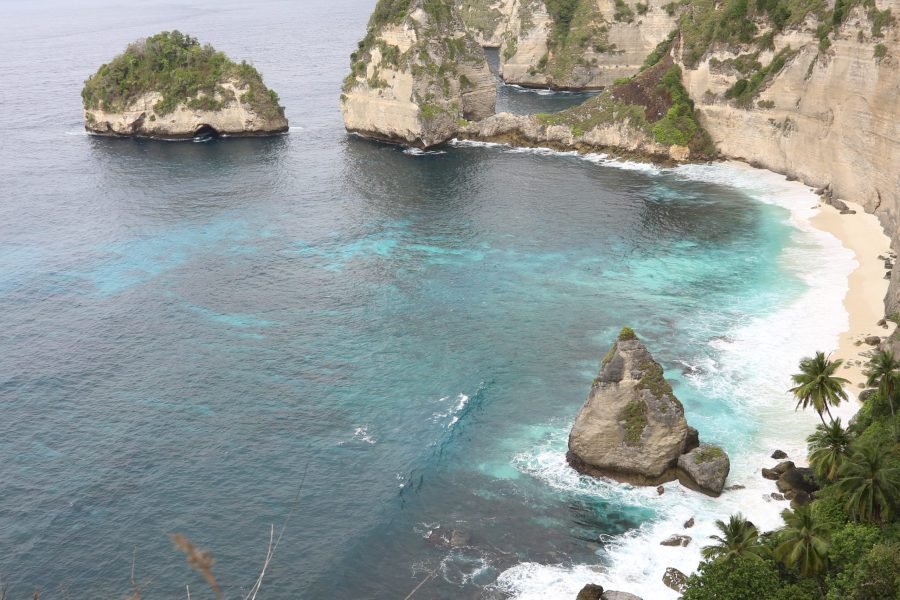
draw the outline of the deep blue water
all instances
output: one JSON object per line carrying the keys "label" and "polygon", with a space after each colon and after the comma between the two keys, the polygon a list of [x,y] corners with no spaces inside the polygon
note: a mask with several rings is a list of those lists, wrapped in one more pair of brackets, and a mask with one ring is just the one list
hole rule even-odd
{"label": "deep blue water", "polygon": [[[674,377],[677,391],[705,437],[735,449],[758,425],[728,416],[741,408],[686,384],[681,367],[713,353],[709,340],[800,295],[805,285],[777,261],[792,238],[784,209],[756,202],[738,189],[689,180],[676,173],[620,169],[578,159],[479,147],[450,147],[442,154],[419,156],[345,135],[338,110],[339,86],[373,3],[368,0],[238,2],[33,4],[0,8],[7,29],[0,46],[0,272],[0,573],[15,599],[40,586],[43,598],[122,597],[128,593],[132,556],[145,598],[182,597],[186,583],[198,598],[204,585],[167,538],[177,530],[216,555],[215,572],[232,599],[251,585],[263,559],[270,523],[281,524],[300,495],[260,598],[402,598],[430,572],[438,573],[417,598],[502,597],[492,585],[499,574],[517,563],[603,563],[606,538],[658,517],[652,507],[554,488],[522,467],[522,452],[559,441],[583,401],[602,355],[622,324],[634,326]],[[82,134],[79,89],[87,75],[135,39],[171,27],[183,29],[237,58],[251,58],[284,102],[293,130],[283,137],[198,144],[96,139]],[[504,89],[500,108],[555,110],[572,100]],[[445,541],[454,529],[465,544],[452,550]]]}

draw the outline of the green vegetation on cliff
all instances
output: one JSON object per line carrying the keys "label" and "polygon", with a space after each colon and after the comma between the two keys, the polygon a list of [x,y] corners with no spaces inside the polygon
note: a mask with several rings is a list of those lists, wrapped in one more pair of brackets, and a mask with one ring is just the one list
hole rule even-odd
{"label": "green vegetation on cliff", "polygon": [[[847,427],[843,427],[839,418],[822,423],[808,439],[810,464],[817,475],[820,489],[812,494],[811,503],[805,504],[796,497],[791,510],[783,511],[784,527],[758,537],[752,556],[746,552],[747,545],[732,536],[715,537],[716,543],[702,550],[706,559],[689,579],[683,595],[684,600],[744,600],[748,598],[783,600],[880,600],[900,598],[900,445],[897,438],[898,420],[895,407],[900,403],[900,363],[888,352],[877,352],[869,363],[869,384],[876,387]],[[826,373],[816,380],[810,379],[810,359],[806,359],[795,379],[809,380],[810,405],[822,416],[828,403],[816,404],[814,388],[830,392],[843,385],[838,377]]]}
{"label": "green vegetation on cliff", "polygon": [[539,114],[535,117],[545,124],[569,126],[574,135],[580,135],[598,126],[627,122],[630,126],[644,131],[660,144],[688,146],[695,156],[708,156],[715,152],[708,136],[697,120],[693,103],[681,82],[681,69],[668,57],[633,78],[617,82],[603,93],[575,107],[553,114]]}
{"label": "green vegetation on cliff", "polygon": [[221,85],[232,79],[239,88],[247,88],[240,99],[251,107],[254,112],[266,117],[275,117],[283,114],[277,94],[266,88],[258,71],[246,62],[236,63],[210,45],[201,45],[197,39],[177,31],[163,32],[129,45],[125,52],[104,65],[86,81],[82,93],[85,108],[120,112],[145,93],[156,92],[163,96],[154,107],[155,112],[162,115],[170,113],[180,105],[199,110],[219,110],[234,99],[235,93]]}
{"label": "green vegetation on cliff", "polygon": [[715,0],[680,0],[684,10],[679,21],[679,27],[684,49],[683,59],[686,66],[695,67],[715,43],[733,46],[741,44],[752,45],[761,50],[771,49],[774,33],[799,26],[810,17],[814,17],[819,24],[816,33],[823,50],[828,48],[834,29],[845,23],[854,7],[863,6],[871,23],[872,37],[877,38],[882,35],[882,29],[894,22],[890,9],[878,11],[874,0],[836,0],[833,6],[825,0],[726,0],[722,2]]}

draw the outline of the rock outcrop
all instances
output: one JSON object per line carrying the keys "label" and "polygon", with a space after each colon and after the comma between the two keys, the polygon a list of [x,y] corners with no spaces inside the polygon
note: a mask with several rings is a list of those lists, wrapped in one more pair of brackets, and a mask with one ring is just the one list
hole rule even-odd
{"label": "rock outcrop", "polygon": [[663,369],[653,358],[632,330],[624,328],[602,362],[600,373],[596,379],[586,402],[580,411],[570,433],[567,460],[576,470],[590,475],[607,477],[640,485],[655,485],[678,478],[681,459],[686,457],[691,464],[689,471],[682,475],[696,482],[694,487],[713,495],[721,493],[727,471],[727,457],[722,450],[715,447],[702,445],[683,456],[692,440],[682,406],[664,377]]}
{"label": "rock outcrop", "polygon": [[459,137],[524,146],[538,146],[581,151],[613,151],[618,155],[634,156],[662,161],[682,162],[694,156],[704,156],[709,150],[703,130],[693,119],[693,112],[680,85],[680,70],[667,58],[626,83],[621,83],[575,107],[553,114],[517,115],[502,113],[476,123],[471,123],[459,129]]}
{"label": "rock outcrop", "polygon": [[680,456],[677,463],[679,480],[684,486],[715,496],[721,495],[725,482],[730,469],[730,461],[724,451],[718,447],[702,443],[700,446]]}
{"label": "rock outcrop", "polygon": [[[288,131],[288,122],[275,92],[266,88],[259,73],[247,63],[236,64],[210,46],[201,46],[196,39],[176,31],[162,33],[131,44],[125,52],[100,68],[86,83],[83,91],[85,127],[87,131],[99,135],[177,139],[192,138],[199,135],[258,136],[282,133]],[[156,59],[165,55],[166,61]]]}
{"label": "rock outcrop", "polygon": [[345,80],[340,102],[346,130],[376,139],[420,147],[430,147],[451,139],[466,120],[482,119],[494,113],[496,98],[496,87],[482,48],[466,30],[455,3],[450,0],[411,0],[405,10],[397,13],[396,4],[387,0],[379,0],[369,23],[367,34],[351,57],[351,73]]}
{"label": "rock outcrop", "polygon": [[543,0],[521,0],[513,4],[501,45],[501,73],[505,82],[531,87],[547,87],[555,89],[597,89],[611,85],[616,79],[636,75],[646,58],[674,30],[677,5],[660,0],[633,3],[625,0],[576,0],[570,10],[555,9],[551,11]]}

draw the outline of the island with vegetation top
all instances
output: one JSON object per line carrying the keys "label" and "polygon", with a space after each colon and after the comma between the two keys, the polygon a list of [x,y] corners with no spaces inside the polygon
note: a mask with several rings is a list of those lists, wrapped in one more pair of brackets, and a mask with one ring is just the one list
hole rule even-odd
{"label": "island with vegetation top", "polygon": [[174,139],[187,139],[199,136],[253,136],[279,134],[288,131],[288,123],[277,94],[265,86],[259,72],[247,62],[236,63],[208,44],[202,45],[197,39],[177,31],[163,32],[130,44],[126,51],[100,67],[85,83],[82,93],[86,131],[101,135]]}

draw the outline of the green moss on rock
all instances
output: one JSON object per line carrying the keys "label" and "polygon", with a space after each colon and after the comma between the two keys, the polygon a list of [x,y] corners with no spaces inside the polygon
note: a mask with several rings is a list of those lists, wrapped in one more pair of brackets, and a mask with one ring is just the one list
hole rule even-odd
{"label": "green moss on rock", "polygon": [[633,400],[626,405],[620,418],[624,421],[625,437],[626,444],[635,444],[639,442],[642,434],[648,423],[647,416],[647,407],[644,401],[640,400]]}
{"label": "green moss on rock", "polygon": [[715,446],[704,446],[694,453],[694,460],[696,464],[702,464],[714,461],[722,458],[726,456],[723,450]]}

